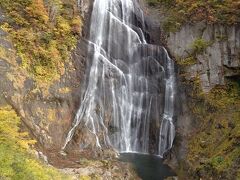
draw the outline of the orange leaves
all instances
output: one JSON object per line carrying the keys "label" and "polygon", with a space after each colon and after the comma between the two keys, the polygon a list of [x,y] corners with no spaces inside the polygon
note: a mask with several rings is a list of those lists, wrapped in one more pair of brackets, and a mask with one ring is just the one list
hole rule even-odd
{"label": "orange leaves", "polygon": [[77,1],[73,0],[20,0],[0,0],[0,6],[8,17],[7,21],[8,27],[7,31],[10,35],[17,50],[18,55],[22,58],[22,65],[35,79],[40,81],[49,82],[59,77],[59,73],[61,73],[65,62],[69,57],[70,51],[76,46],[77,38],[81,33],[82,22],[77,7]]}
{"label": "orange leaves", "polygon": [[36,23],[39,21],[40,21],[45,24],[48,22],[49,18],[48,19],[48,14],[46,10],[44,5],[43,0],[33,0],[33,1],[30,6],[26,7],[26,11],[28,12],[29,16],[37,20]]}

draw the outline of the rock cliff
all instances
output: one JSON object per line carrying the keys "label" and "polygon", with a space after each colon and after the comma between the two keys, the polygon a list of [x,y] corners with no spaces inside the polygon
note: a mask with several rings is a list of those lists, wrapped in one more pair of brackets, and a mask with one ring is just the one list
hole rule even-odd
{"label": "rock cliff", "polygon": [[[239,25],[235,25],[229,26],[217,24],[209,24],[202,22],[191,24],[185,24],[176,32],[169,33],[166,39],[166,44],[171,54],[175,59],[179,67],[179,100],[181,104],[179,108],[180,113],[178,117],[177,126],[177,135],[175,141],[175,146],[172,151],[172,155],[169,162],[176,170],[180,178],[197,179],[195,178],[232,179],[238,177],[237,172],[239,166],[235,166],[238,161],[239,151],[236,145],[238,136],[235,131],[237,126],[232,127],[230,124],[237,124],[239,121],[239,112],[235,109],[239,109],[239,92],[240,62],[240,29]],[[230,135],[236,137],[236,139],[229,139]],[[224,126],[224,123],[229,125]],[[234,156],[235,158],[229,158]]]}
{"label": "rock cliff", "polygon": [[[177,135],[173,151],[168,155],[173,155],[168,162],[173,164],[177,169],[179,164],[186,159],[189,150],[188,145],[196,135],[202,131],[204,135],[195,139],[201,141],[200,145],[196,143],[196,147],[200,147],[203,152],[206,152],[206,143],[203,139],[208,138],[217,144],[216,138],[220,138],[222,134],[231,134],[232,139],[238,139],[239,135],[235,132],[238,122],[237,105],[230,102],[229,104],[221,102],[229,99],[228,96],[220,102],[215,100],[211,102],[205,100],[209,97],[210,100],[219,98],[217,96],[211,97],[211,91],[220,85],[227,85],[229,79],[239,82],[240,70],[240,25],[234,25],[208,24],[204,22],[200,22],[192,24],[189,23],[182,26],[179,31],[167,34],[165,45],[178,65],[178,91],[177,118],[176,127]],[[49,83],[38,83],[22,65],[22,59],[18,56],[15,45],[12,42],[7,32],[0,28],[0,106],[11,105],[22,119],[24,126],[38,142],[38,148],[54,157],[50,159],[58,164],[66,161],[60,161],[58,153],[62,146],[80,103],[80,93],[85,70],[88,43],[86,40],[88,36],[89,22],[92,1],[84,0],[79,2],[83,18],[84,16],[85,25],[83,29],[82,36],[79,40],[68,61],[64,63],[64,69],[59,78]],[[154,44],[161,44],[161,38],[164,32],[160,30],[160,25],[159,20],[164,18],[156,10],[152,11],[141,0],[146,16],[146,29],[144,33],[148,41]],[[219,158],[214,154],[213,160],[209,156],[202,158],[197,156],[197,160],[201,166],[208,164],[207,158],[213,161]],[[195,91],[192,83],[198,77],[200,84],[200,91]],[[0,9],[0,23],[4,23],[7,17]],[[221,91],[216,92],[230,95],[231,91]],[[195,172],[200,173],[199,177],[207,177],[198,170],[194,169]],[[236,144],[239,145],[239,139],[230,146],[234,149]],[[204,95],[209,94],[207,98],[197,96],[203,92]],[[232,102],[236,101],[237,96],[233,95]],[[210,127],[213,129],[203,128],[199,126]],[[105,166],[104,161],[98,166]],[[230,114],[227,117],[220,113]],[[215,107],[213,103],[219,103]],[[87,156],[92,157],[91,152]],[[192,112],[197,111],[197,115]],[[218,122],[216,116],[220,119]],[[188,164],[191,168],[194,166]],[[225,107],[229,106],[230,110]]]}
{"label": "rock cliff", "polygon": [[199,75],[203,91],[207,92],[217,85],[225,85],[225,78],[235,76],[239,76],[240,62],[240,25],[234,25],[230,26],[226,25],[214,24],[210,25],[203,22],[193,24],[187,24],[182,27],[179,31],[174,33],[170,33],[167,39],[167,45],[173,55],[179,63],[192,56],[194,49],[194,44],[199,40],[206,43],[201,52],[195,55],[195,62],[185,67],[184,70],[187,74],[187,79],[190,79]]}
{"label": "rock cliff", "polygon": [[[64,65],[64,73],[57,79],[49,83],[37,83],[34,79],[22,66],[22,59],[18,56],[14,46],[8,33],[7,33],[2,29],[0,29],[0,59],[1,75],[0,80],[1,84],[0,89],[0,99],[1,105],[10,104],[18,113],[27,128],[38,141],[38,145],[44,149],[60,149],[64,141],[66,132],[71,124],[71,122],[79,105],[80,96],[79,93],[81,86],[81,81],[84,71],[85,61],[86,43],[83,37],[81,38],[76,48],[69,59]],[[0,13],[0,19],[3,24],[6,19],[3,13]]]}

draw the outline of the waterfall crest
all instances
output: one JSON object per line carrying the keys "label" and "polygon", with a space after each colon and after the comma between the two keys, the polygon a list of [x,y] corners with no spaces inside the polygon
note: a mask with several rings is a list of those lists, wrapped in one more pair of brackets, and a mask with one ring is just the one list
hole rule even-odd
{"label": "waterfall crest", "polygon": [[101,148],[106,147],[113,147],[120,152],[130,152],[151,153],[163,156],[164,153],[171,148],[175,134],[175,130],[173,122],[174,111],[175,83],[174,63],[169,57],[167,52],[163,47],[147,43],[145,36],[145,24],[143,12],[136,0],[95,0],[93,6],[91,21],[89,43],[89,52],[88,63],[86,72],[85,87],[82,96],[81,103],[71,128],[67,136],[63,149],[67,146],[72,139],[78,127],[84,128],[94,137],[96,146]]}

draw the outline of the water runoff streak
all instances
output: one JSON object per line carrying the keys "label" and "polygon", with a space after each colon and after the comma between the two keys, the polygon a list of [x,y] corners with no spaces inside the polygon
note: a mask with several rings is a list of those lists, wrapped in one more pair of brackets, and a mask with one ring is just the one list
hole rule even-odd
{"label": "water runoff streak", "polygon": [[137,0],[95,0],[93,6],[91,21],[89,43],[89,53],[85,82],[85,88],[82,95],[81,104],[71,128],[67,136],[63,151],[75,135],[77,127],[85,128],[94,137],[95,145],[100,148],[113,147],[119,152],[128,152],[151,153],[161,156],[172,147],[173,140],[175,135],[175,129],[173,124],[175,89],[175,84],[174,63],[169,57],[167,52],[163,47],[151,44],[148,44],[144,36],[145,32],[145,27],[144,16]]}

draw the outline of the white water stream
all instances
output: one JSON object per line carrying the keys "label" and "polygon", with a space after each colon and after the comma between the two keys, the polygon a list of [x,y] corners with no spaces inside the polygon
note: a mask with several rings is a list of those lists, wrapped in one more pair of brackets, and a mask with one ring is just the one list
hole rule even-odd
{"label": "white water stream", "polygon": [[175,134],[175,130],[173,122],[174,111],[175,83],[174,62],[170,59],[166,50],[160,46],[148,44],[144,36],[145,28],[144,15],[136,0],[95,0],[93,6],[91,21],[89,43],[89,55],[88,64],[86,72],[86,85],[81,103],[72,126],[67,136],[63,150],[69,144],[79,126],[86,128],[95,138],[96,146],[101,148],[112,146],[120,152],[126,152],[153,153],[161,156],[172,147]]}

